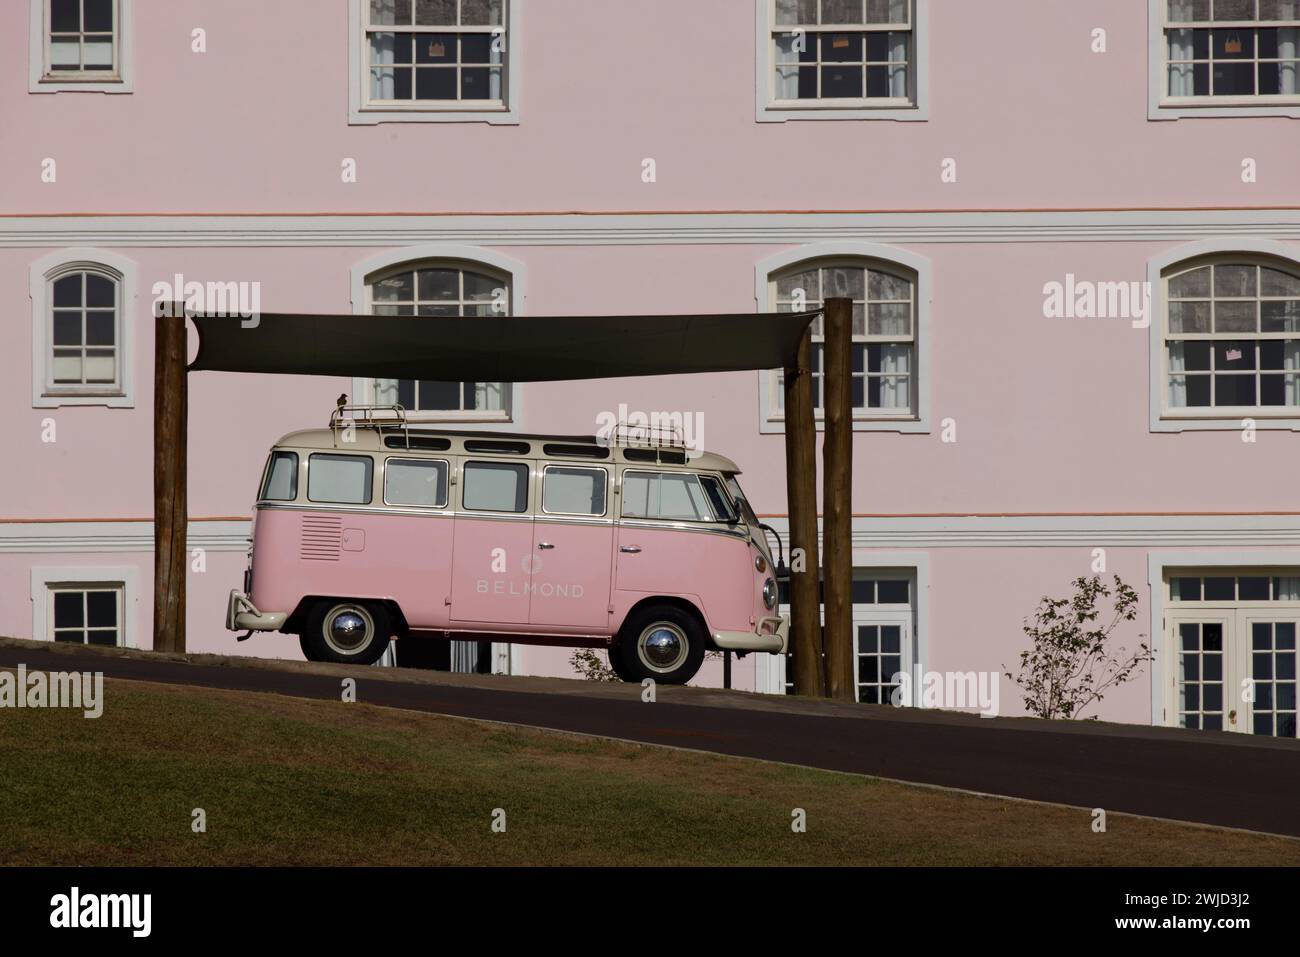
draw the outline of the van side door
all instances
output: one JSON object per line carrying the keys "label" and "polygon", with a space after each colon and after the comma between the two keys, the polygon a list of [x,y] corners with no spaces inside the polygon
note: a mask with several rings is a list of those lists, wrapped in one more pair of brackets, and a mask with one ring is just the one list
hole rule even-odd
{"label": "van side door", "polygon": [[533,561],[533,520],[530,510],[530,466],[528,462],[479,459],[469,459],[462,461],[459,494],[460,507],[454,520],[450,621],[454,624],[526,624],[529,620],[530,597],[529,592]]}
{"label": "van side door", "polygon": [[541,470],[541,500],[534,526],[534,554],[530,622],[542,628],[599,631],[608,627],[613,547],[613,511],[610,499],[610,469],[600,466],[544,464]]}

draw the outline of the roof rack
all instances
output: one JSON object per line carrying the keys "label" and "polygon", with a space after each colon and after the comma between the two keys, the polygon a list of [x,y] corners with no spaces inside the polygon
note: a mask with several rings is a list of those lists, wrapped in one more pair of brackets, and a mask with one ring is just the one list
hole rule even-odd
{"label": "roof rack", "polygon": [[636,426],[620,423],[612,428],[607,436],[598,437],[597,441],[608,445],[638,448],[656,448],[685,449],[686,445],[684,437],[675,426],[668,428],[656,426]]}
{"label": "roof rack", "polygon": [[382,434],[384,428],[399,428],[404,438],[406,447],[411,448],[405,408],[399,404],[390,405],[338,405],[331,413],[329,427],[334,434],[337,446],[339,430],[351,427],[373,428]]}

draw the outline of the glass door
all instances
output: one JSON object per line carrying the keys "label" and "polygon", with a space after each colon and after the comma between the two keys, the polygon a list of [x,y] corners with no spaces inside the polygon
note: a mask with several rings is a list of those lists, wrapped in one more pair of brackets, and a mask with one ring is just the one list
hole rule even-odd
{"label": "glass door", "polygon": [[1228,650],[1232,648],[1234,615],[1229,614],[1185,613],[1171,617],[1171,638],[1176,660],[1172,673],[1172,724],[1184,728],[1208,730],[1241,730],[1233,692],[1235,663]]}
{"label": "glass door", "polygon": [[1297,734],[1297,698],[1296,665],[1297,617],[1242,613],[1244,635],[1248,636],[1248,648],[1243,647],[1243,656],[1249,655],[1249,677],[1243,706],[1249,712],[1241,729],[1259,735],[1296,738]]}

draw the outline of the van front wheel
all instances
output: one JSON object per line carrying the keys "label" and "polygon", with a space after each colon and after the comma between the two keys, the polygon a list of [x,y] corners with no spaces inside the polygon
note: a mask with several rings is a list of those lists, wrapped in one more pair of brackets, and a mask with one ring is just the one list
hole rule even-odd
{"label": "van front wheel", "polygon": [[620,659],[619,675],[626,681],[640,682],[647,678],[666,684],[685,684],[699,671],[705,655],[703,630],[694,616],[670,604],[647,607],[629,619],[622,629],[618,643],[611,650],[611,656],[618,655]]}
{"label": "van front wheel", "polygon": [[310,660],[339,663],[369,665],[378,660],[387,649],[392,632],[389,616],[382,606],[350,601],[324,601],[317,604],[308,619],[306,628],[300,637],[300,643],[305,656]]}

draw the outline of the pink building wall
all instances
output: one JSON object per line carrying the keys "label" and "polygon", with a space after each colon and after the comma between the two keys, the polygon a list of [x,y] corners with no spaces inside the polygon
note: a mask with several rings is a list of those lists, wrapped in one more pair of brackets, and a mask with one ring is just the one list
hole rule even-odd
{"label": "pink building wall", "polygon": [[[1149,263],[1203,240],[1262,242],[1300,262],[1300,121],[1279,117],[1148,121],[1146,4],[1108,0],[1082,5],[1010,0],[929,3],[928,121],[755,122],[754,4],[686,2],[585,4],[567,0],[527,3],[514,44],[522,59],[520,122],[348,125],[347,0],[134,5],[134,93],[27,93],[27,4],[8,3],[0,17],[0,294],[8,306],[0,346],[0,430],[11,465],[0,478],[0,634],[32,634],[31,567],[128,565],[137,569],[134,643],[148,646],[152,562],[146,546],[107,542],[114,530],[151,517],[152,284],[173,278],[260,282],[262,310],[350,313],[356,264],[414,240],[357,237],[361,216],[397,215],[424,240],[476,246],[524,264],[528,315],[755,311],[756,267],[773,255],[835,237],[883,245],[929,261],[928,433],[858,432],[854,447],[855,556],[926,555],[924,665],[930,669],[1000,671],[1025,645],[1020,624],[1043,594],[1062,594],[1104,546],[1109,566],[1143,594],[1143,615],[1121,634],[1129,646],[1152,629],[1148,557],[1154,549],[1273,549],[1281,562],[1300,565],[1296,432],[1265,428],[1248,444],[1236,430],[1152,432],[1149,333],[1123,320],[1044,319],[1043,284],[1066,279],[1146,281]],[[57,249],[92,245],[136,263],[134,408],[31,407],[31,263]],[[761,432],[759,374],[525,384],[513,425],[523,431],[590,432],[604,409],[676,410],[702,415],[705,445],[737,460],[756,510],[779,523],[785,511],[782,435]],[[198,527],[248,516],[267,447],[286,431],[322,423],[351,379],[246,377],[205,372],[190,377],[190,514]],[[209,552],[206,572],[190,575],[189,630],[191,650],[299,656],[293,637],[261,637],[237,646],[222,625],[226,591],[239,585],[244,559],[235,536]],[[1144,676],[1106,700],[1106,717],[1152,721],[1153,686]],[[566,650],[518,649],[517,670],[570,675]],[[977,535],[927,541],[921,517],[976,516]],[[82,520],[100,525],[94,542],[31,541],[31,526],[64,530]],[[240,237],[276,217],[303,241]],[[890,516],[918,545],[878,537],[878,516]],[[753,656],[736,664],[737,687],[762,686]],[[698,214],[692,229],[645,239],[679,214]],[[207,30],[208,53],[190,53],[192,28]],[[513,213],[582,214],[551,225]],[[1097,521],[1095,541],[1071,528],[1075,516]],[[1092,28],[1107,29],[1108,52],[1089,51]],[[227,239],[210,239],[217,217],[234,217]],[[43,158],[58,160],[57,183],[40,181]],[[995,29],[1000,56],[970,40]],[[358,182],[341,182],[340,163],[356,159]],[[944,159],[956,159],[957,183],[940,182]],[[1242,182],[1241,160],[1256,160],[1258,181]],[[719,683],[720,664],[710,660],[698,682]],[[1019,698],[1003,683],[1003,711],[1017,711]],[[656,182],[641,181],[643,159],[656,160]],[[953,419],[957,441],[943,442],[942,420]],[[1159,530],[1146,541],[1129,520]],[[41,441],[52,418],[59,440]]]}

